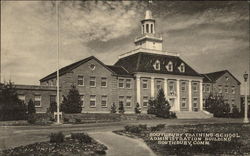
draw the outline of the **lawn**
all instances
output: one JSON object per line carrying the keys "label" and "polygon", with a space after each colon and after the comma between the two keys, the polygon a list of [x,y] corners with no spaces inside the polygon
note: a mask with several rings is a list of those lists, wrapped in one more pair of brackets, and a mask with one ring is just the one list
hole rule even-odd
{"label": "lawn", "polygon": [[142,138],[153,151],[158,155],[186,155],[184,156],[193,155],[212,155],[210,156],[219,155],[250,155],[250,125],[246,125],[238,123],[218,123],[216,124],[209,124],[187,125],[171,125],[166,127],[162,124],[152,127],[148,127],[145,125],[141,125],[125,126],[124,130],[115,131],[115,133],[126,136],[136,138]]}

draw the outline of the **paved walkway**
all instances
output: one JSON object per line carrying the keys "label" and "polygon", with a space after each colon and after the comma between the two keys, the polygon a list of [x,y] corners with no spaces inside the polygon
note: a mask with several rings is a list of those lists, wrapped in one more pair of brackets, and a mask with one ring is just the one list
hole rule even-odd
{"label": "paved walkway", "polygon": [[110,132],[90,132],[89,135],[99,142],[106,145],[108,148],[107,152],[107,156],[155,156],[155,155],[151,149],[140,139],[135,139],[124,136],[118,135],[114,133]]}

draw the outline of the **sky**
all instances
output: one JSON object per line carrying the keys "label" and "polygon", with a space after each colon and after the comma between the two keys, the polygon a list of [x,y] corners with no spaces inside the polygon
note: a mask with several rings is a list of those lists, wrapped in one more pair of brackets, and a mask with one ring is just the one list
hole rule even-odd
{"label": "sky", "polygon": [[[154,18],[156,19],[156,33],[163,37],[163,49],[166,51],[179,53],[181,58],[199,73],[207,73],[227,69],[243,84],[244,81],[242,76],[245,71],[249,71],[249,11],[247,2],[219,1],[153,1],[150,7]],[[140,35],[140,20],[143,19],[145,12],[148,7],[147,1],[67,1],[59,3],[60,8],[59,12],[60,18],[60,68],[87,57],[93,55],[106,64],[113,64],[118,60],[118,56],[124,53],[134,49],[134,39]],[[39,84],[39,80],[57,69],[57,17],[55,3],[51,1],[21,1],[2,1],[1,6],[1,55],[2,81],[12,80],[17,84]],[[243,93],[245,85],[241,85],[241,92]]]}

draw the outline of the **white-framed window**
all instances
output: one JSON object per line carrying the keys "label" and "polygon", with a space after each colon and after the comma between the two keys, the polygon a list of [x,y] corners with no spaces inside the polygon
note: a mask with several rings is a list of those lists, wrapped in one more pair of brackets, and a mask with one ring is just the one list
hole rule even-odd
{"label": "white-framed window", "polygon": [[131,79],[126,79],[126,82],[125,87],[129,89],[131,88]]}
{"label": "white-framed window", "polygon": [[181,83],[181,91],[186,91],[186,83],[187,82],[183,81]]}
{"label": "white-framed window", "polygon": [[120,79],[122,78],[118,79],[118,87],[120,88],[124,88],[124,79]]}
{"label": "white-framed window", "polygon": [[163,82],[159,80],[156,81],[156,86],[157,90],[161,89],[162,87],[161,83]]}
{"label": "white-framed window", "polygon": [[171,95],[175,95],[175,91],[174,82],[172,81],[170,81],[168,85],[169,91],[170,96]]}
{"label": "white-framed window", "polygon": [[82,75],[78,75],[78,79],[77,82],[78,86],[84,86],[84,76]]}
{"label": "white-framed window", "polygon": [[24,104],[25,102],[25,95],[20,94],[19,96],[18,94],[18,99],[22,101]]}
{"label": "white-framed window", "polygon": [[210,86],[211,85],[207,84],[205,89],[207,90],[205,91],[209,93],[210,91]]}
{"label": "white-framed window", "polygon": [[131,98],[131,96],[127,96],[126,98],[126,102],[125,106],[127,107],[131,107],[132,96]]}
{"label": "white-framed window", "polygon": [[166,65],[167,72],[168,71],[172,72],[173,70],[173,65],[172,61],[168,61],[170,62]]}
{"label": "white-framed window", "polygon": [[101,100],[101,107],[107,107],[107,102],[108,96],[106,95],[102,95]]}
{"label": "white-framed window", "polygon": [[90,87],[96,87],[96,77],[90,77]]}
{"label": "white-framed window", "polygon": [[156,60],[153,66],[155,70],[160,70],[160,61],[158,60]]}
{"label": "white-framed window", "polygon": [[148,80],[147,79],[143,79],[142,82],[142,88],[144,89],[148,89]]}
{"label": "white-framed window", "polygon": [[107,87],[107,78],[105,77],[101,77],[101,87]]}
{"label": "white-framed window", "polygon": [[84,95],[80,95],[80,98],[81,102],[80,100],[81,104],[81,107],[84,107]]}
{"label": "white-framed window", "polygon": [[124,96],[119,96],[119,105],[122,104],[124,104]]}
{"label": "white-framed window", "polygon": [[184,63],[180,63],[182,64],[179,66],[179,71],[181,72],[185,72],[185,67]]}
{"label": "white-framed window", "polygon": [[232,94],[235,94],[235,86],[232,86]]}
{"label": "white-framed window", "polygon": [[198,85],[195,81],[195,84],[194,82],[192,86],[193,90],[194,91],[196,91],[194,92],[198,91]]}
{"label": "white-framed window", "polygon": [[228,93],[228,86],[225,86],[224,91],[226,93]]}
{"label": "white-framed window", "polygon": [[184,108],[186,107],[186,98],[181,98],[181,107]]}
{"label": "white-framed window", "polygon": [[193,107],[196,108],[198,107],[198,98],[193,98]]}
{"label": "white-framed window", "polygon": [[143,96],[143,107],[147,107],[148,105],[148,96]]}
{"label": "white-framed window", "polygon": [[235,99],[232,99],[232,100],[231,104],[234,105],[235,105]]}
{"label": "white-framed window", "polygon": [[35,95],[35,97],[34,101],[35,107],[41,107],[41,95]]}
{"label": "white-framed window", "polygon": [[55,103],[56,103],[56,95],[50,95],[50,104]]}
{"label": "white-framed window", "polygon": [[96,95],[90,95],[90,107],[96,107]]}
{"label": "white-framed window", "polygon": [[222,93],[222,86],[220,84],[218,87],[218,93]]}

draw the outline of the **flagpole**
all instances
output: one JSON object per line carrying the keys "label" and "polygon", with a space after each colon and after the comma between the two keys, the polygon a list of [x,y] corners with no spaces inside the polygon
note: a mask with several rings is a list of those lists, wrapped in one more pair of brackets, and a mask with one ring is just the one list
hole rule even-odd
{"label": "flagpole", "polygon": [[59,89],[59,59],[60,43],[60,23],[59,8],[59,2],[61,1],[56,1],[56,7],[57,23],[57,124],[60,124],[60,119],[59,112],[60,104]]}

